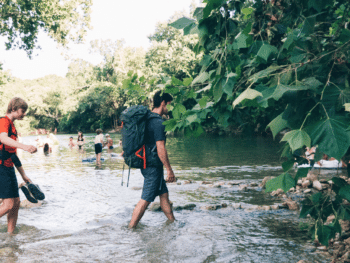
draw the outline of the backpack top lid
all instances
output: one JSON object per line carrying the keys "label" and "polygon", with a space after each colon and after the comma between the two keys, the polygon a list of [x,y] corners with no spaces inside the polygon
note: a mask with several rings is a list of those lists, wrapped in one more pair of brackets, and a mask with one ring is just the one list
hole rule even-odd
{"label": "backpack top lid", "polygon": [[124,124],[130,122],[137,123],[145,118],[146,118],[150,111],[147,107],[140,105],[135,105],[128,108],[121,113],[121,120]]}

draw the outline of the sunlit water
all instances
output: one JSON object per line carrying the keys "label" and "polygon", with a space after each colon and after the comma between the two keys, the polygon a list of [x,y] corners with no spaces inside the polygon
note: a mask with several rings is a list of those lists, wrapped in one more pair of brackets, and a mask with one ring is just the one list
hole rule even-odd
{"label": "sunlit water", "polygon": [[[256,211],[236,210],[231,207],[210,211],[200,209],[206,205],[228,203],[242,203],[248,205],[272,205],[277,201],[259,189],[240,191],[238,186],[216,188],[204,187],[199,183],[203,181],[224,182],[259,183],[265,176],[281,174],[279,157],[280,144],[267,138],[228,138],[208,136],[196,139],[178,138],[168,137],[167,144],[170,160],[180,182],[189,179],[196,183],[181,185],[172,184],[168,186],[171,200],[175,206],[195,203],[196,207],[193,211],[175,211],[176,222],[168,225],[163,213],[146,211],[137,229],[130,231],[127,227],[134,207],[141,197],[141,190],[132,190],[143,186],[143,178],[139,170],[131,170],[129,187],[126,187],[128,170],[125,170],[123,179],[125,184],[121,186],[123,163],[121,158],[112,158],[105,148],[102,155],[105,160],[100,167],[96,167],[94,162],[82,162],[83,158],[94,157],[93,141],[95,135],[86,135],[87,145],[81,150],[68,148],[68,135],[57,135],[61,145],[54,146],[52,154],[44,155],[40,147],[38,153],[32,155],[25,152],[19,152],[22,163],[29,177],[45,191],[46,198],[41,207],[20,210],[17,233],[13,236],[6,235],[6,216],[0,219],[0,253],[1,262],[296,262],[302,259],[314,262],[330,262],[325,256],[315,252],[305,233],[299,230],[298,213],[286,210],[272,211]],[[24,143],[34,143],[35,137],[24,137]],[[121,135],[112,135],[116,145]],[[121,148],[117,147],[112,152],[120,154]],[[26,199],[21,192],[21,200]]]}

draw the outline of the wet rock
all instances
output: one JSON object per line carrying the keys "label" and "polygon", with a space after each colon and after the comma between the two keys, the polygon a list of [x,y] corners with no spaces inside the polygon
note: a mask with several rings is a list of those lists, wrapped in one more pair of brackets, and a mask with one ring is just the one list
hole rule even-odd
{"label": "wet rock", "polygon": [[299,210],[299,206],[298,203],[290,199],[288,200],[287,200],[281,205],[286,206],[287,206],[289,210]]}
{"label": "wet rock", "polygon": [[192,210],[197,206],[194,204],[187,204],[183,206],[178,206],[174,207],[174,209],[172,210],[176,211],[187,210]]}
{"label": "wet rock", "polygon": [[305,194],[310,193],[313,191],[311,189],[308,189],[304,190],[304,192]]}
{"label": "wet rock", "polygon": [[279,209],[279,205],[272,205],[270,206],[271,210],[278,210]]}
{"label": "wet rock", "polygon": [[216,210],[222,207],[220,206],[222,205],[207,205],[209,206],[204,206],[200,208],[203,210]]}
{"label": "wet rock", "polygon": [[250,187],[257,187],[259,185],[256,183],[252,183],[251,182]]}
{"label": "wet rock", "polygon": [[350,238],[348,238],[344,240],[344,242],[345,244],[350,246]]}
{"label": "wet rock", "polygon": [[149,210],[153,211],[154,212],[158,212],[162,211],[161,207],[159,202],[155,202],[151,204],[149,208]]}
{"label": "wet rock", "polygon": [[314,173],[312,172],[314,171],[312,171],[308,173],[306,179],[312,182],[318,180],[318,175]]}
{"label": "wet rock", "polygon": [[261,182],[259,186],[264,189],[266,188],[266,182],[271,179],[276,178],[275,176],[268,176],[264,178],[262,182]]}
{"label": "wet rock", "polygon": [[245,207],[245,211],[247,211],[247,212],[259,210],[259,206],[258,205],[255,205],[251,206]]}
{"label": "wet rock", "polygon": [[231,205],[233,206],[232,207],[235,209],[241,209],[242,207],[240,203],[235,203]]}
{"label": "wet rock", "polygon": [[199,191],[203,191],[207,189],[206,187],[201,186],[200,188],[199,186],[197,190]]}
{"label": "wet rock", "polygon": [[297,191],[301,189],[302,187],[299,185],[297,185],[296,188]]}
{"label": "wet rock", "polygon": [[276,196],[284,194],[284,193],[283,189],[277,189],[277,190],[272,192],[271,194],[272,196]]}
{"label": "wet rock", "polygon": [[262,206],[262,210],[268,211],[272,209],[271,208],[270,206]]}
{"label": "wet rock", "polygon": [[32,203],[25,199],[26,200],[21,201],[20,204],[20,208],[31,208],[40,207],[42,205],[42,201],[38,201],[38,203]]}
{"label": "wet rock", "polygon": [[297,181],[297,185],[301,186],[303,181],[300,179]]}
{"label": "wet rock", "polygon": [[183,180],[183,185],[187,184],[191,184],[193,182],[190,180],[185,180],[184,182]]}
{"label": "wet rock", "polygon": [[342,232],[348,232],[350,229],[350,221],[343,220],[339,220],[340,226],[341,224]]}
{"label": "wet rock", "polygon": [[309,180],[305,180],[302,184],[302,186],[303,188],[307,188],[312,184]]}
{"label": "wet rock", "polygon": [[330,187],[329,185],[325,183],[321,183],[322,189],[326,189]]}
{"label": "wet rock", "polygon": [[215,188],[221,188],[223,186],[219,183],[217,183],[212,186]]}
{"label": "wet rock", "polygon": [[130,189],[132,190],[142,190],[142,187],[135,187],[135,186]]}
{"label": "wet rock", "polygon": [[208,184],[212,184],[212,182],[206,181],[202,181],[201,184],[208,185]]}
{"label": "wet rock", "polygon": [[237,185],[238,185],[242,182],[228,182],[227,184],[232,186]]}
{"label": "wet rock", "polygon": [[317,190],[320,191],[322,191],[322,187],[321,183],[317,180],[316,180],[314,181],[313,182],[312,187]]}
{"label": "wet rock", "polygon": [[328,180],[326,179],[320,179],[319,181],[322,183],[328,183]]}
{"label": "wet rock", "polygon": [[180,185],[181,185],[181,182],[178,182],[175,184]]}
{"label": "wet rock", "polygon": [[6,248],[1,248],[0,251],[0,256],[2,256],[6,257],[10,255],[13,251],[10,247],[4,247]]}
{"label": "wet rock", "polygon": [[248,186],[249,185],[244,184],[243,185],[239,185],[239,189],[242,191],[243,191],[247,190]]}
{"label": "wet rock", "polygon": [[335,215],[332,215],[328,216],[326,223],[332,223],[335,218]]}
{"label": "wet rock", "polygon": [[288,205],[284,203],[277,206],[279,207],[277,208],[282,209],[288,209]]}
{"label": "wet rock", "polygon": [[221,206],[223,208],[227,208],[229,206],[225,203],[222,203]]}
{"label": "wet rock", "polygon": [[327,251],[328,250],[326,246],[321,246],[316,248],[318,249],[316,250],[323,251]]}
{"label": "wet rock", "polygon": [[295,188],[293,187],[289,189],[288,192],[294,192],[295,190]]}

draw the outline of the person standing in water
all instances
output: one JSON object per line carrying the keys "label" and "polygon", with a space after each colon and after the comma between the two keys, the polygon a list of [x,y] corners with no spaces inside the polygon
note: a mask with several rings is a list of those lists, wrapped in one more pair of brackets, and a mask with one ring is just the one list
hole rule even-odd
{"label": "person standing in water", "polygon": [[[141,172],[144,177],[144,184],[141,199],[137,204],[133,212],[131,220],[129,224],[129,228],[135,228],[142,217],[149,204],[159,195],[162,210],[170,222],[174,222],[175,218],[173,214],[169,199],[168,190],[164,178],[164,173],[163,166],[159,166],[157,167],[146,167],[146,169],[141,169]],[[151,149],[157,148],[158,157],[167,170],[167,182],[175,182],[176,179],[168,158],[167,151],[165,147],[166,137],[165,127],[163,123],[162,115],[167,115],[168,113],[167,105],[169,105],[173,99],[171,95],[165,92],[161,96],[161,91],[159,91],[154,95],[153,102],[154,106],[152,112],[159,116],[149,119],[146,125],[145,136],[145,145]]]}
{"label": "person standing in water", "polygon": [[[17,221],[20,202],[18,185],[14,167],[13,159],[15,160],[17,148],[21,149],[30,153],[35,153],[38,149],[34,146],[30,145],[26,145],[17,141],[17,132],[13,122],[16,120],[22,120],[26,114],[28,107],[27,103],[22,98],[15,97],[9,103],[6,115],[0,119],[0,151],[1,155],[0,162],[0,198],[4,200],[0,208],[0,217],[1,217],[7,214],[8,226],[7,232],[12,234],[15,229]],[[18,158],[16,158],[16,167],[22,178],[27,183],[32,181],[27,177],[23,168]]]}
{"label": "person standing in water", "polygon": [[97,134],[95,138],[95,148],[96,160],[96,164],[99,165],[101,164],[101,157],[103,145],[103,134],[101,129],[97,129],[96,132]]}
{"label": "person standing in water", "polygon": [[82,149],[82,147],[85,143],[85,139],[82,132],[80,131],[79,130],[78,135],[77,142],[79,149]]}
{"label": "person standing in water", "polygon": [[109,134],[104,135],[106,136],[106,140],[107,140],[105,144],[105,147],[107,144],[107,148],[110,150],[112,150],[114,148],[113,145],[113,140],[111,139]]}

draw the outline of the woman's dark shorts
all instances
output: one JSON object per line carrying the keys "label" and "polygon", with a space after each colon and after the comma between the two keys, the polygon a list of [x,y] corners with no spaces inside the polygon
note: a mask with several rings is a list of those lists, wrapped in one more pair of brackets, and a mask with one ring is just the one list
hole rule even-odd
{"label": "woman's dark shorts", "polygon": [[15,173],[14,167],[10,168],[2,165],[0,165],[0,198],[4,199],[9,198],[15,198],[19,197],[19,191],[17,179]]}
{"label": "woman's dark shorts", "polygon": [[157,196],[161,195],[168,192],[168,191],[165,180],[164,179],[164,175],[163,166],[159,167],[148,167],[145,169],[141,169],[141,172],[144,177],[144,184],[141,199],[142,199],[149,202],[153,202],[156,197]]}
{"label": "woman's dark shorts", "polygon": [[100,143],[96,144],[95,145],[95,153],[97,154],[102,152],[102,144]]}
{"label": "woman's dark shorts", "polygon": [[113,146],[109,146],[109,149],[113,149],[114,147]]}

